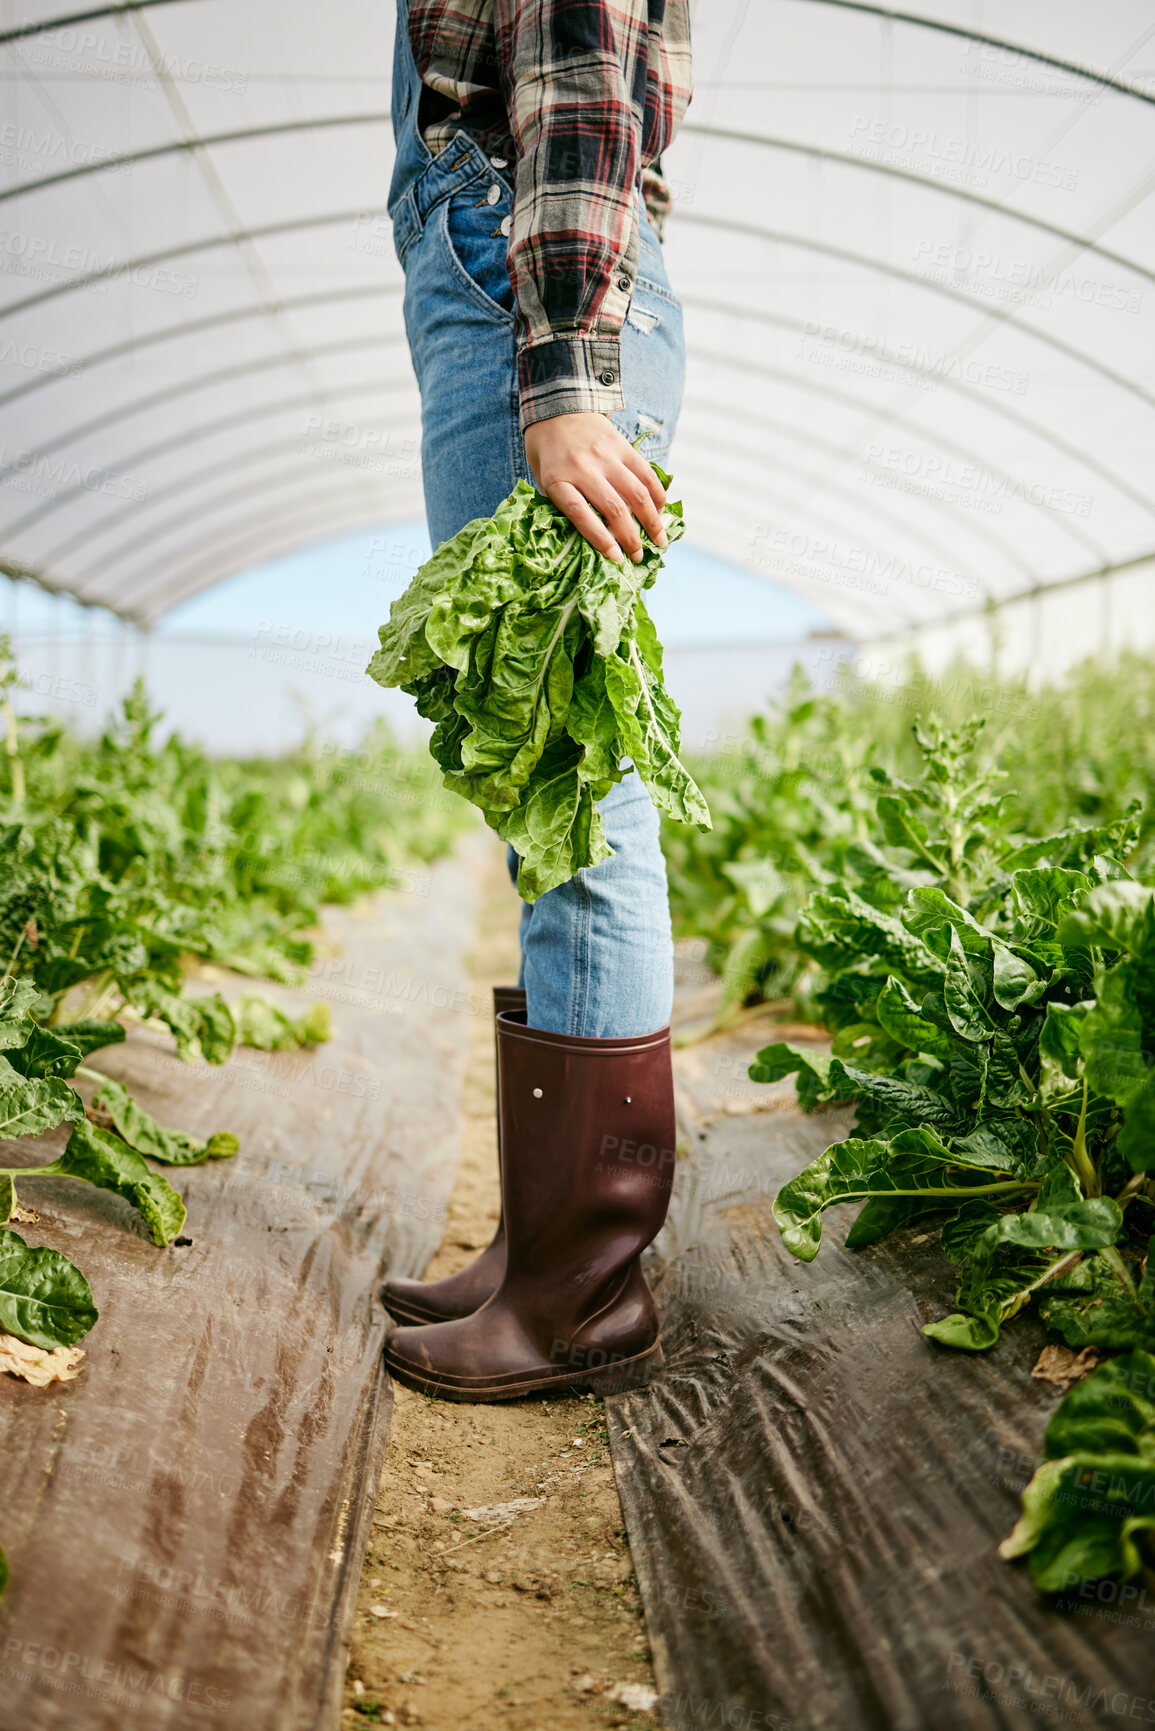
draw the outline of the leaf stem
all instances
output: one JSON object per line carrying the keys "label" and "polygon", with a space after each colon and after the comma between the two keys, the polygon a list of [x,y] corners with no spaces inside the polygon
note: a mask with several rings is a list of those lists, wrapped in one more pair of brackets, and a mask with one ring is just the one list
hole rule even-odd
{"label": "leaf stem", "polygon": [[987,1185],[904,1188],[900,1187],[889,1188],[884,1191],[866,1190],[838,1194],[829,1205],[851,1203],[879,1196],[889,1197],[898,1196],[922,1197],[931,1196],[942,1196],[957,1197],[964,1200],[972,1197],[1037,1190],[1037,1183],[1007,1180]]}
{"label": "leaf stem", "polygon": [[5,689],[2,704],[6,724],[5,733],[5,743],[11,778],[12,799],[15,804],[24,805],[26,795],[24,769],[19,750],[19,736],[17,719],[7,689]]}
{"label": "leaf stem", "polygon": [[1070,1164],[1083,1186],[1084,1192],[1088,1198],[1097,1197],[1100,1193],[1099,1177],[1086,1152],[1086,1124],[1088,1093],[1088,1085],[1085,1077],[1082,1086],[1082,1099],[1076,1132],[1071,1152]]}
{"label": "leaf stem", "polygon": [[9,978],[27,934],[27,925],[21,927],[21,929],[11,956],[7,964],[4,975],[5,979]]}
{"label": "leaf stem", "polygon": [[1149,1174],[1145,1172],[1138,1172],[1131,1177],[1115,1199],[1122,1210],[1141,1193],[1147,1181]]}
{"label": "leaf stem", "polygon": [[1130,1272],[1117,1247],[1112,1245],[1100,1248],[1098,1253],[1112,1270],[1123,1285],[1132,1299],[1137,1297],[1135,1285]]}
{"label": "leaf stem", "polygon": [[1064,1273],[1081,1259],[1085,1251],[1081,1248],[1070,1252],[1049,1267],[1016,1296],[1023,1299],[1059,1274]]}

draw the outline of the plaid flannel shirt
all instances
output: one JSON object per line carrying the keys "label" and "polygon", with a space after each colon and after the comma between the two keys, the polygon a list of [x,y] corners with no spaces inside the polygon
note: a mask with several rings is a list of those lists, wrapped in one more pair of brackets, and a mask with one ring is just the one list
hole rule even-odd
{"label": "plaid flannel shirt", "polygon": [[513,213],[508,252],[514,296],[522,430],[533,422],[571,412],[621,409],[620,338],[639,265],[636,188],[644,174],[647,202],[658,217],[669,205],[664,186],[651,169],[676,132],[691,96],[688,0],[410,0],[409,24],[414,60],[425,87],[420,118],[426,143],[436,155],[464,127],[490,152],[515,164]]}

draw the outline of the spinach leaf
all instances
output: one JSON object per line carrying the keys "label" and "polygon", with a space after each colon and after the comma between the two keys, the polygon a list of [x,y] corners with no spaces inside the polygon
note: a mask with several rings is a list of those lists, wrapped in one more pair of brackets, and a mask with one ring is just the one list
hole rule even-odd
{"label": "spinach leaf", "polygon": [[239,1140],[231,1133],[216,1133],[203,1143],[180,1132],[162,1126],[141,1108],[122,1084],[112,1079],[106,1079],[95,1095],[93,1105],[107,1112],[118,1134],[131,1149],[167,1164],[185,1166],[199,1164],[209,1159],[234,1156],[239,1148]]}
{"label": "spinach leaf", "polygon": [[162,1176],[151,1171],[140,1154],[115,1135],[82,1119],[72,1132],[63,1154],[49,1166],[29,1170],[29,1175],[40,1177],[72,1177],[122,1196],[141,1214],[156,1245],[167,1246],[179,1234],[187,1213],[183,1201]]}
{"label": "spinach leaf", "polygon": [[[641,597],[662,566],[661,552],[643,535],[643,560],[616,565],[595,552],[551,502],[522,480],[489,520],[477,519],[437,549],[390,611],[368,671],[384,687],[399,687],[417,698],[419,712],[435,723],[430,749],[448,788],[472,803],[519,857],[518,890],[528,902],[610,855],[596,802],[633,767],[661,812],[683,823],[710,828],[707,803],[680,759],[680,713],[664,687],[661,646]],[[664,519],[671,541],[682,533],[681,506],[670,505]]]}
{"label": "spinach leaf", "polygon": [[77,1093],[59,1078],[24,1078],[8,1068],[7,1075],[0,1071],[0,1139],[37,1135],[64,1122],[76,1123],[83,1119],[83,1108]]}
{"label": "spinach leaf", "polygon": [[46,1247],[30,1248],[17,1232],[0,1228],[0,1330],[49,1351],[61,1345],[72,1346],[92,1328],[98,1316],[90,1288],[82,1273],[62,1253]]}
{"label": "spinach leaf", "polygon": [[1110,1576],[1127,1580],[1155,1561],[1150,1535],[1155,1531],[1155,1356],[1142,1349],[1099,1367],[1069,1391],[1051,1419],[1044,1437],[1044,1460],[1023,1493],[1023,1515],[999,1550],[1006,1559],[1027,1555],[1036,1585],[1044,1592],[1060,1593],[1082,1582]]}

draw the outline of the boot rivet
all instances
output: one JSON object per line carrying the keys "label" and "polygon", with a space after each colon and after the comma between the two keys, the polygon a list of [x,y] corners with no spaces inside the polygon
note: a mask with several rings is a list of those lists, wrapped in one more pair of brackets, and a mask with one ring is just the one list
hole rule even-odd
{"label": "boot rivet", "polygon": [[539,1087],[533,1089],[533,1096],[535,1099],[539,1099],[543,1097],[543,1090]]}
{"label": "boot rivet", "polygon": [[624,1102],[626,1105],[632,1103],[632,1097],[626,1096]]}

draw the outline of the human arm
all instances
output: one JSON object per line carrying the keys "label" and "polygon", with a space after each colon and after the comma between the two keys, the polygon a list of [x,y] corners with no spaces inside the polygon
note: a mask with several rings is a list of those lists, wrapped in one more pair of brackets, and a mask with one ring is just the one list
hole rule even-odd
{"label": "human arm", "polygon": [[652,469],[607,419],[624,406],[620,365],[621,333],[638,273],[638,169],[674,125],[688,97],[688,57],[680,81],[664,60],[661,34],[649,32],[649,7],[595,0],[579,8],[552,0],[494,0],[494,24],[517,163],[509,262],[517,309],[517,358],[521,420],[528,460],[539,484],[592,544],[609,557],[642,556],[638,524],[661,546],[663,489]]}

